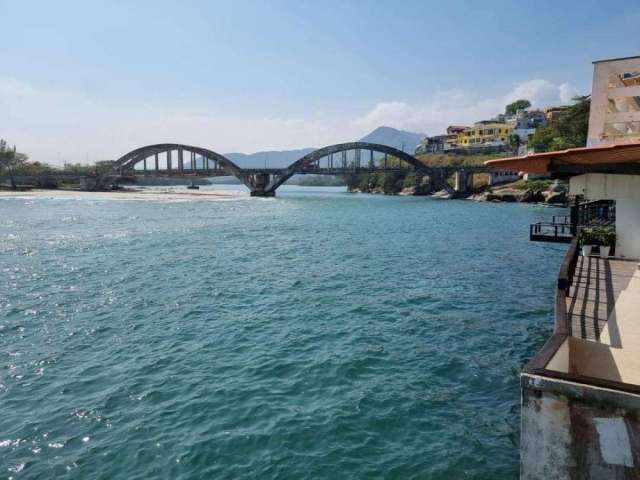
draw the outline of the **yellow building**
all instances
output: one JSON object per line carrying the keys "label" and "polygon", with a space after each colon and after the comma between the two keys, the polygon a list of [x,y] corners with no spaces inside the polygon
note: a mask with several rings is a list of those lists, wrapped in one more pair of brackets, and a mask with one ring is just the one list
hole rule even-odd
{"label": "yellow building", "polygon": [[459,146],[465,147],[480,146],[488,144],[494,144],[507,143],[512,127],[504,123],[486,123],[480,122],[471,127],[467,128],[458,134],[457,138],[457,142]]}

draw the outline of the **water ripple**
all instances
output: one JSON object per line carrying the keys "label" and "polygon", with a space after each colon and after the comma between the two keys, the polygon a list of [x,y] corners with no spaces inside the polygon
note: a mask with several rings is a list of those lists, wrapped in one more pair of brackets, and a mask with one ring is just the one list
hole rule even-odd
{"label": "water ripple", "polygon": [[338,478],[514,478],[518,473],[519,370],[545,339],[551,326],[553,277],[563,253],[561,248],[536,246],[526,240],[527,225],[549,215],[544,209],[518,205],[494,206],[461,201],[442,202],[421,198],[394,198],[338,193],[286,193],[277,198],[202,202],[39,200],[12,199],[0,202],[0,469],[12,478]]}

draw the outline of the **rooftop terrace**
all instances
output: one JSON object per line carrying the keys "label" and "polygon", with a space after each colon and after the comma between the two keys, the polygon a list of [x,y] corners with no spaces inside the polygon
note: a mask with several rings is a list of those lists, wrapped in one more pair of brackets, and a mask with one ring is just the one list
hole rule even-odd
{"label": "rooftop terrace", "polygon": [[603,259],[594,256],[578,258],[573,284],[566,299],[568,322],[571,336],[568,373],[620,382],[629,384],[640,385],[640,273],[637,262],[631,261]]}
{"label": "rooftop terrace", "polygon": [[556,297],[556,320],[554,334],[526,368],[525,372],[538,374],[591,385],[636,393],[640,393],[640,274],[637,261],[611,258],[603,259],[597,256],[579,257],[577,239],[573,239],[560,272]]}

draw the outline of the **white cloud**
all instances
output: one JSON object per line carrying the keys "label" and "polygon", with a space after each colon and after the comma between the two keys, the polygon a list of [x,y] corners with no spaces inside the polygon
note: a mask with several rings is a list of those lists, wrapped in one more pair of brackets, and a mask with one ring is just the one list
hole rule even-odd
{"label": "white cloud", "polygon": [[164,142],[176,142],[207,147],[221,153],[233,151],[247,152],[320,146],[356,139],[383,125],[436,135],[450,124],[467,124],[490,117],[503,110],[505,104],[518,98],[527,98],[537,107],[567,103],[577,90],[568,84],[555,85],[545,80],[531,80],[515,86],[512,91],[499,98],[483,98],[478,94],[461,91],[440,92],[418,106],[399,101],[380,102],[359,118],[346,118],[337,111],[333,116],[311,115],[307,118],[251,115],[243,116],[233,112],[208,112],[181,111],[161,105],[137,104],[117,104],[74,92],[39,89],[13,78],[0,78],[0,135],[36,160],[56,163],[60,161],[81,162],[115,158],[142,145]]}
{"label": "white cloud", "polygon": [[432,135],[442,132],[447,126],[452,124],[467,125],[479,120],[490,118],[503,111],[505,105],[518,99],[528,99],[535,108],[569,103],[577,91],[573,86],[567,83],[556,85],[544,79],[535,79],[518,84],[504,96],[493,98],[483,98],[479,95],[456,90],[438,93],[420,106],[397,101],[380,102],[364,115],[352,123],[364,131],[383,125],[425,133]]}
{"label": "white cloud", "polygon": [[332,142],[350,140],[354,132],[346,131],[336,122],[325,118],[306,119],[271,116],[239,116],[231,112],[185,112],[159,105],[135,104],[120,105],[101,101],[80,93],[60,91],[42,91],[14,79],[0,78],[0,136],[36,160],[52,163],[71,162],[90,162],[102,159],[114,159],[139,146],[165,142],[174,142],[208,147],[221,153],[233,151],[247,152],[269,149],[290,149],[311,146],[321,146]]}

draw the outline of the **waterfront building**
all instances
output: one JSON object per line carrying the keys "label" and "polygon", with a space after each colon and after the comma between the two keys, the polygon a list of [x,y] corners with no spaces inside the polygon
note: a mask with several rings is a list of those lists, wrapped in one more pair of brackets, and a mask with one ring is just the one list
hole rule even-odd
{"label": "waterfront building", "polygon": [[535,132],[538,127],[545,126],[547,123],[547,117],[544,112],[538,109],[518,109],[515,114],[498,114],[493,120],[499,123],[504,123],[512,128],[511,135],[517,135],[519,138],[521,143],[526,145]]}
{"label": "waterfront building", "polygon": [[603,143],[624,143],[640,141],[640,56],[599,61],[594,62],[594,70],[588,138],[588,145],[597,145]]}
{"label": "waterfront building", "polygon": [[425,137],[423,138],[420,144],[416,145],[415,154],[441,153],[451,148],[449,142],[451,135],[435,135],[437,136]]}
{"label": "waterfront building", "polygon": [[[552,221],[530,225],[530,240],[569,243],[569,248],[559,271],[555,296],[555,320],[553,334],[522,372],[521,478],[530,479],[574,479],[640,478],[640,293],[640,139],[629,124],[640,121],[636,111],[628,109],[622,114],[610,111],[611,99],[620,106],[619,97],[632,104],[639,93],[640,57],[594,62],[594,79],[589,127],[589,147],[578,148],[489,161],[490,166],[567,179],[573,200],[570,217],[554,217]],[[624,123],[628,126],[612,134],[611,124]]]}
{"label": "waterfront building", "polygon": [[424,137],[419,145],[415,149],[415,154],[436,153],[441,153],[453,150],[458,147],[457,143],[458,135],[459,134],[469,127],[452,125],[447,127],[446,134],[429,137]]}
{"label": "waterfront building", "polygon": [[447,127],[446,131],[447,135],[453,135],[457,136],[460,133],[470,127],[467,126],[452,125]]}
{"label": "waterfront building", "polygon": [[553,106],[544,108],[544,112],[546,119],[546,123],[554,122],[564,114],[568,108],[568,106]]}
{"label": "waterfront building", "polygon": [[476,122],[474,126],[465,129],[457,134],[457,144],[462,147],[495,146],[507,145],[508,138],[513,128],[509,125],[505,123],[490,121],[484,121]]}

